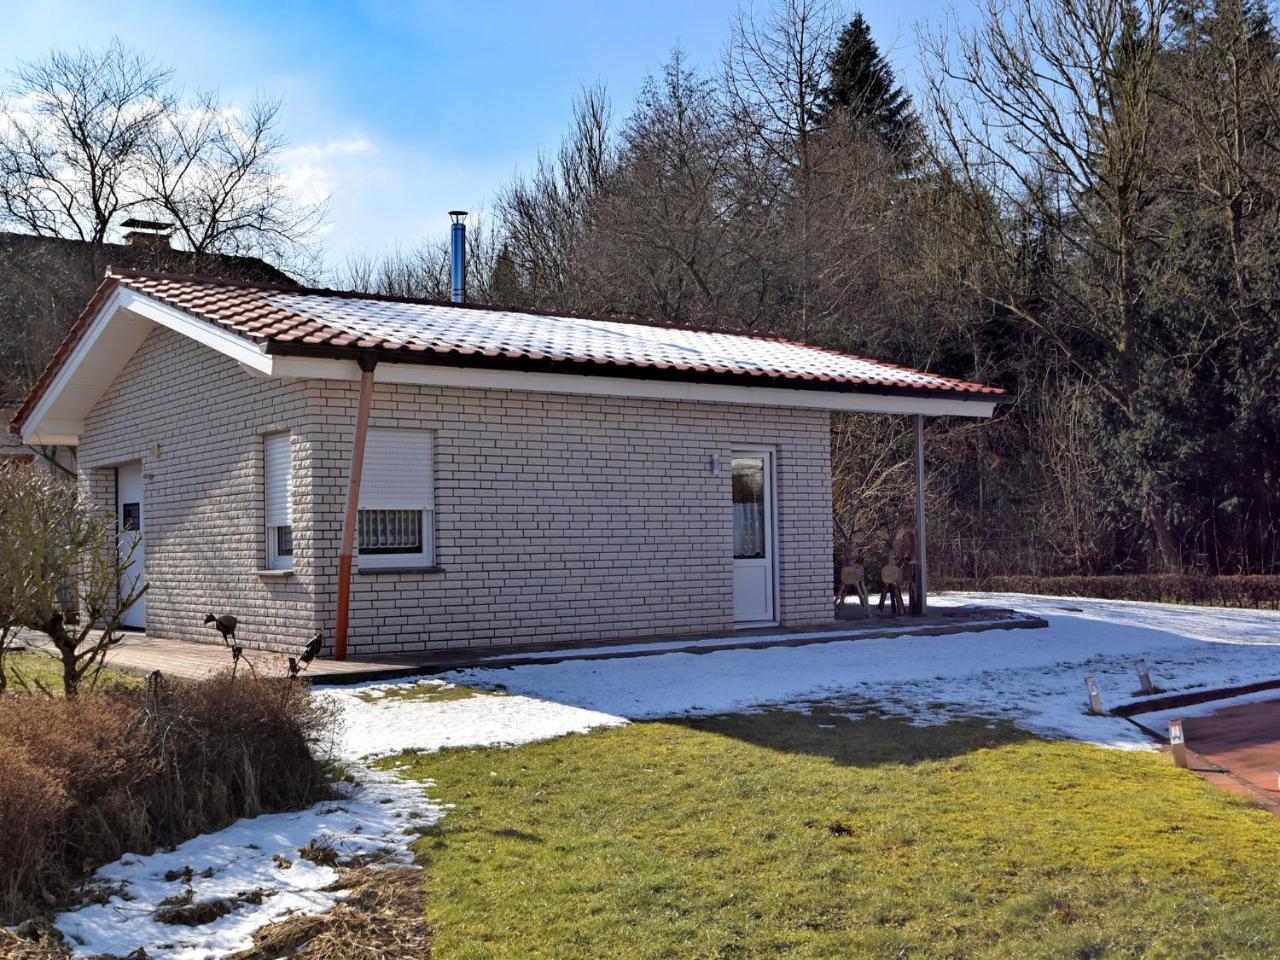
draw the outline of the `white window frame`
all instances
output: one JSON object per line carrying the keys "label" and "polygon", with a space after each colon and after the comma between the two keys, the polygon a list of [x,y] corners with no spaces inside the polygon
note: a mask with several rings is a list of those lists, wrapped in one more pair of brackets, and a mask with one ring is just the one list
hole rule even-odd
{"label": "white window frame", "polygon": [[[279,530],[286,526],[290,528],[290,540],[292,541],[293,518],[292,513],[293,449],[291,431],[263,435],[263,456],[264,510],[267,570],[293,570],[293,550],[286,554],[279,553]],[[273,482],[277,479],[274,472],[273,447],[283,442],[288,454],[287,466],[284,477],[283,504],[284,517],[289,523],[278,523],[280,506],[277,494],[273,496]]]}
{"label": "white window frame", "polygon": [[[434,436],[432,432],[415,428],[371,428],[367,434],[358,508],[356,553],[358,558],[358,569],[366,571],[393,568],[427,568],[435,566],[434,453]],[[360,514],[373,510],[421,512],[421,549],[416,552],[361,552],[359,542]]]}

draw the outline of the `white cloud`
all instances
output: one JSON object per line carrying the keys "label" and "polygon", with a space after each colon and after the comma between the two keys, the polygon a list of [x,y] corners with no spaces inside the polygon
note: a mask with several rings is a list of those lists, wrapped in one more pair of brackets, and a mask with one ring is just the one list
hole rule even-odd
{"label": "white cloud", "polygon": [[280,169],[292,194],[305,204],[328,200],[327,219],[321,234],[326,260],[332,268],[353,252],[379,254],[397,247],[409,247],[448,229],[447,211],[454,208],[480,209],[510,173],[499,162],[479,166],[460,163],[438,146],[375,139],[360,132],[319,141],[300,143],[281,152]]}
{"label": "white cloud", "polygon": [[282,150],[280,157],[280,167],[287,186],[293,196],[301,202],[308,204],[323,202],[339,191],[344,181],[349,180],[357,163],[352,158],[366,158],[378,152],[372,141],[361,133],[346,138],[299,144]]}

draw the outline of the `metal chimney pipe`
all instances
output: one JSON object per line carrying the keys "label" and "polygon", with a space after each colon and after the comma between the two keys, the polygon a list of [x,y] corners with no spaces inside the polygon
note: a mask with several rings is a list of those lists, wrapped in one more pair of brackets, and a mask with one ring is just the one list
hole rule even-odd
{"label": "metal chimney pipe", "polygon": [[451,237],[451,302],[462,303],[465,299],[465,219],[468,211],[455,210],[448,212],[452,220]]}

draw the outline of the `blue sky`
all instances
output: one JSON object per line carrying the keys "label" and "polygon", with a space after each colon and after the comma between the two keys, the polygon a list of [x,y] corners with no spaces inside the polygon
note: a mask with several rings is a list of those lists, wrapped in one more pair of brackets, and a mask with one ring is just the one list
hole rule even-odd
{"label": "blue sky", "polygon": [[[376,251],[444,230],[451,207],[480,208],[517,170],[528,170],[540,149],[554,147],[566,123],[572,97],[583,83],[605,81],[620,116],[646,75],[659,65],[677,42],[704,68],[718,62],[738,0],[652,0],[604,3],[570,0],[439,2],[299,2],[295,0],[207,0],[203,3],[66,0],[3,0],[5,30],[0,33],[0,66],[41,56],[54,46],[99,45],[114,35],[172,66],[187,88],[216,88],[229,103],[246,102],[257,94],[283,99],[282,130],[292,146],[286,158],[290,179],[302,196],[331,196],[325,242],[332,263],[349,251]],[[940,5],[916,0],[868,0],[861,6],[882,46],[908,81],[915,73],[915,24],[941,15]]]}

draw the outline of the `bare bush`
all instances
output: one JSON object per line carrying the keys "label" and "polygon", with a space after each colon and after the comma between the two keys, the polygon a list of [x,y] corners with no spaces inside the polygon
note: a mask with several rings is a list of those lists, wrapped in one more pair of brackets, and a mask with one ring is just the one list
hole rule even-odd
{"label": "bare bush", "polygon": [[336,716],[302,687],[284,678],[237,678],[224,675],[200,682],[151,682],[143,689],[86,692],[76,699],[34,697],[21,694],[0,695],[0,837],[0,923],[15,922],[64,898],[71,885],[88,870],[130,852],[143,853],[222,827],[240,817],[304,807],[330,795],[323,758],[330,747]]}
{"label": "bare bush", "polygon": [[114,518],[80,499],[68,480],[35,471],[9,468],[0,469],[0,553],[6,560],[0,567],[0,622],[35,630],[50,638],[62,666],[63,694],[74,698],[83,684],[92,682],[105,665],[107,654],[122,639],[121,616],[145,594],[145,584],[128,578],[129,561],[136,542],[122,552],[118,545]]}
{"label": "bare bush", "polygon": [[1262,609],[1280,609],[1280,576],[1268,575],[1218,576],[1159,574],[1096,576],[996,576],[978,579],[950,578],[934,584],[940,589],[1019,593],[1047,596],[1092,598]]}

